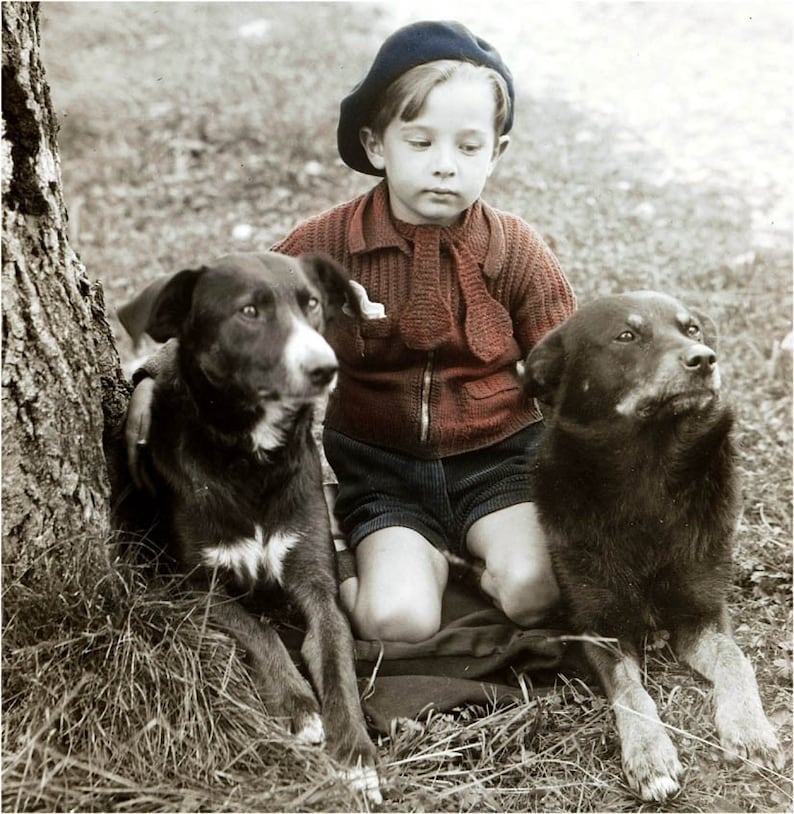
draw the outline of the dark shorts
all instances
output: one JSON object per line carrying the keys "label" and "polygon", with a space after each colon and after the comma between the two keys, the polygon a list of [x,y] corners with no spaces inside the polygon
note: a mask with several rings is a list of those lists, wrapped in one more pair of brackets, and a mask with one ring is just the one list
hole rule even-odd
{"label": "dark shorts", "polygon": [[336,519],[351,548],[371,533],[384,528],[398,526],[415,530],[437,548],[463,554],[465,538],[472,524],[486,515],[507,507],[532,500],[531,468],[543,431],[543,422],[538,422],[498,443],[485,448],[437,460],[420,460],[396,451],[368,445],[326,427],[323,438],[325,454],[338,480],[338,493],[334,507]]}

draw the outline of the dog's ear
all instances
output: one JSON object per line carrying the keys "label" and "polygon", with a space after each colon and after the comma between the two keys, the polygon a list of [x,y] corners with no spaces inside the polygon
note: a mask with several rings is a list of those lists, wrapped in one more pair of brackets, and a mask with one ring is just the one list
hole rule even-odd
{"label": "dog's ear", "polygon": [[137,347],[143,335],[146,331],[155,301],[163,289],[171,279],[171,275],[167,275],[156,280],[130,301],[117,309],[117,317]]}
{"label": "dog's ear", "polygon": [[717,350],[718,334],[717,327],[714,321],[708,315],[696,308],[689,308],[690,312],[695,318],[699,324],[704,337],[704,344],[708,345],[713,350]]}
{"label": "dog's ear", "polygon": [[321,286],[326,293],[328,300],[328,320],[332,319],[339,314],[345,304],[358,318],[362,315],[359,301],[350,285],[349,276],[343,267],[328,256],[321,254],[302,255],[299,259],[307,273]]}
{"label": "dog's ear", "polygon": [[190,310],[194,288],[200,276],[207,270],[204,266],[198,269],[186,269],[176,273],[168,280],[154,301],[146,326],[146,331],[155,341],[163,342],[178,335]]}
{"label": "dog's ear", "polygon": [[563,343],[563,327],[558,327],[548,334],[531,350],[526,359],[522,376],[524,393],[541,401],[548,404],[554,404],[555,396],[561,380],[565,362],[565,353]]}

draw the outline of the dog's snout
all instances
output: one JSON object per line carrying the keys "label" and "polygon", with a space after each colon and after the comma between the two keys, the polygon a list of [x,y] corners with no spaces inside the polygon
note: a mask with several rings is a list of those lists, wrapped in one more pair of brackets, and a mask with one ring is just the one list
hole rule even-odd
{"label": "dog's snout", "polygon": [[296,321],[284,350],[284,364],[287,374],[289,390],[294,395],[316,394],[316,391],[323,390],[332,383],[338,370],[338,360],[333,350],[324,338],[316,331],[304,323]]}
{"label": "dog's snout", "polygon": [[696,372],[709,373],[713,371],[717,363],[717,357],[715,352],[708,346],[701,344],[696,344],[687,348],[683,355],[683,364],[689,370]]}
{"label": "dog's snout", "polygon": [[313,387],[324,388],[332,382],[338,370],[338,361],[333,351],[323,338],[318,334],[312,332],[303,334],[303,343],[296,360],[300,376]]}

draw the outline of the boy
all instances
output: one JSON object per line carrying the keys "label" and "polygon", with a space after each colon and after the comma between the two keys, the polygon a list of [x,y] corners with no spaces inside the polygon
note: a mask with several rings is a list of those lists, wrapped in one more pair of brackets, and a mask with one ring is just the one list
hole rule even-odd
{"label": "boy", "polygon": [[[488,207],[480,198],[485,183],[508,146],[514,100],[512,76],[496,50],[456,22],[419,22],[398,30],[385,41],[365,78],[341,103],[337,142],[342,159],[354,170],[385,178],[368,193],[307,220],[272,249],[292,255],[321,251],[343,264],[359,287],[371,317],[361,321],[346,315],[331,325],[327,336],[340,361],[339,384],[329,400],[323,440],[326,455],[340,486],[334,510],[355,557],[355,570],[341,566],[341,597],[359,638],[420,642],[439,630],[442,595],[449,575],[445,551],[483,561],[481,587],[511,620],[526,627],[537,623],[556,602],[558,593],[546,545],[531,499],[530,467],[542,426],[536,405],[522,397],[515,366],[539,339],[573,312],[575,299],[557,261],[533,229],[520,218]],[[146,432],[148,386],[138,385],[130,405],[127,428],[131,446]]]}

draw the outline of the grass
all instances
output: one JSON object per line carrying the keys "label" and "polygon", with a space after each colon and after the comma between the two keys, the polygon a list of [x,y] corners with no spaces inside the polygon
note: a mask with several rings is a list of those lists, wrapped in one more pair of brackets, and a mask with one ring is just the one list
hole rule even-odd
{"label": "grass", "polygon": [[[389,24],[383,11],[358,4],[70,4],[44,3],[43,55],[61,128],[62,168],[73,242],[92,276],[102,280],[110,306],[118,305],[152,278],[235,248],[265,248],[303,217],[365,190],[372,182],[339,164],[333,137],[338,99],[355,83]],[[125,562],[95,556],[107,541],[78,540],[73,566],[62,571],[41,563],[35,584],[23,579],[4,584],[3,691],[3,811],[360,811],[367,806],[335,780],[335,767],[323,751],[296,744],[264,710],[231,641],[205,626],[203,612]],[[661,288],[698,304],[719,322],[724,376],[736,404],[745,508],[737,539],[736,576],[730,602],[738,640],[756,667],[766,708],[791,754],[791,358],[775,348],[791,328],[791,244],[754,249],[750,230],[752,214],[740,191],[718,185],[657,184],[657,158],[636,138],[552,99],[520,99],[513,142],[485,197],[496,206],[522,214],[550,238],[581,300],[631,287]],[[624,787],[611,715],[600,693],[573,676],[561,676],[552,692],[538,697],[527,682],[524,701],[396,722],[389,733],[378,737],[386,811],[627,811],[659,809],[638,803]],[[660,649],[647,652],[647,684],[676,740],[687,774],[683,793],[662,808],[671,811],[782,811],[791,809],[790,762],[782,775],[721,762],[711,718],[709,688]],[[262,39],[239,36],[243,24],[264,32]],[[134,351],[119,332],[118,346],[126,362]]]}

